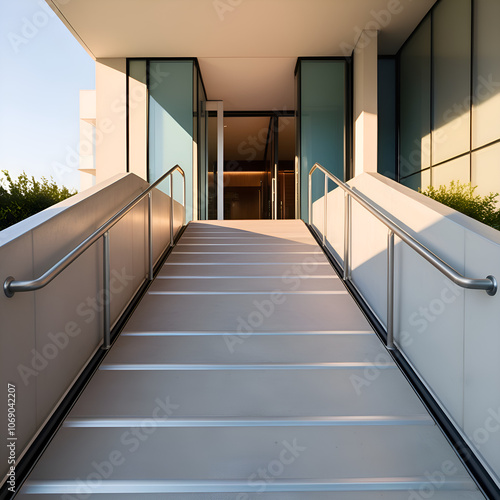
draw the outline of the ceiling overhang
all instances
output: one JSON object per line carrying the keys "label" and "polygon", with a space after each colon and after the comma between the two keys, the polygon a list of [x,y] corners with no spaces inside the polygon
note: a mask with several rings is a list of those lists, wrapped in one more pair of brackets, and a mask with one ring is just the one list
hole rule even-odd
{"label": "ceiling overhang", "polygon": [[[436,1],[433,0],[175,0],[46,0],[77,39],[93,58],[153,57],[198,57],[210,99],[224,99],[227,103],[226,109],[261,109],[293,107],[293,67],[298,57],[349,56],[363,29],[379,30],[379,55],[394,55]],[[250,104],[250,94],[255,94]]]}

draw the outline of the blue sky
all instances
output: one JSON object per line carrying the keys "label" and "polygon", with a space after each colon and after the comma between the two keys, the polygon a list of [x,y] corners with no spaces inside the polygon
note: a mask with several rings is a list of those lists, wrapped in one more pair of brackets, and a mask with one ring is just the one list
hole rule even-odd
{"label": "blue sky", "polygon": [[24,170],[29,176],[52,178],[57,184],[78,189],[79,175],[75,158],[78,153],[79,139],[79,89],[95,89],[95,63],[43,0],[25,0],[7,1],[0,1],[0,170],[7,170],[15,177]]}

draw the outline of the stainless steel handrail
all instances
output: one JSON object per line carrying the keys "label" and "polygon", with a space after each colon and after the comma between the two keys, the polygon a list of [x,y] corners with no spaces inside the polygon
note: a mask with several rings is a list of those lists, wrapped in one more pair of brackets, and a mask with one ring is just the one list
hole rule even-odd
{"label": "stainless steel handrail", "polygon": [[[170,224],[170,243],[172,247],[174,238],[173,231],[174,205],[173,192],[173,173],[177,171],[183,176],[183,203],[184,209],[186,204],[186,191],[185,174],[180,166],[176,165],[167,172],[109,219],[41,276],[32,280],[16,280],[11,276],[5,279],[3,286],[5,295],[10,298],[17,292],[35,291],[44,287],[52,281],[64,270],[103,236],[104,275],[103,286],[109,297],[109,230],[148,195],[148,241],[149,269],[148,275],[149,281],[153,279],[152,225],[152,190],[171,175],[170,188],[170,207],[171,211]],[[105,333],[104,347],[109,346],[110,319],[109,300],[105,300],[106,305],[104,309]]]}
{"label": "stainless steel handrail", "polygon": [[496,294],[498,286],[496,278],[490,275],[483,279],[475,279],[465,277],[428,249],[369,202],[357,193],[348,185],[340,180],[316,162],[309,173],[308,185],[309,203],[309,222],[313,228],[312,221],[312,174],[318,169],[325,175],[324,198],[323,245],[326,245],[327,237],[327,212],[328,177],[345,191],[344,230],[344,280],[350,279],[351,225],[351,198],[355,200],[373,215],[389,229],[387,246],[388,274],[387,290],[388,294],[387,305],[387,348],[394,349],[393,335],[394,283],[394,235],[398,236],[401,240],[426,260],[454,283],[462,288],[482,290],[486,291],[488,295],[492,296]]}

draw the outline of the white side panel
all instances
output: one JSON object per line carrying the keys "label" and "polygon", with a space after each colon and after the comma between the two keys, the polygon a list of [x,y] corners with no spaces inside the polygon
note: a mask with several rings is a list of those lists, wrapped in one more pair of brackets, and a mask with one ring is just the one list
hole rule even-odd
{"label": "white side panel", "polygon": [[[396,237],[395,242],[395,341],[446,412],[470,440],[473,447],[498,476],[500,469],[498,450],[500,443],[500,396],[498,390],[500,379],[500,336],[497,331],[500,320],[500,294],[490,298],[484,291],[464,290],[454,284]],[[500,277],[500,233],[392,181],[377,174],[362,174],[348,183],[416,239],[463,275],[472,278],[484,278],[489,274]],[[352,281],[381,321],[386,325],[387,291],[386,284],[387,228],[359,205],[356,201],[352,201],[352,242],[351,263]],[[337,190],[329,194],[327,243],[334,251],[343,266],[343,223],[344,213]],[[313,204],[313,222],[321,237],[323,232],[324,202],[322,197]]]}
{"label": "white side panel", "polygon": [[[17,388],[17,458],[47,419],[102,341],[103,335],[103,306],[107,299],[103,291],[103,260],[102,241],[98,241],[47,286],[35,292],[20,292],[10,299],[0,293],[0,312],[2,319],[1,351],[0,358],[2,384],[13,383]],[[2,282],[10,275],[19,280],[33,279],[40,276],[149,185],[133,173],[113,178],[0,232],[0,277]],[[146,278],[148,262],[147,200],[144,200],[110,230],[110,280],[111,324],[115,322]],[[170,242],[170,197],[156,190],[153,196],[153,256],[155,263]],[[178,228],[184,221],[183,207],[178,204],[174,228]],[[7,428],[7,397],[1,402],[3,425]],[[7,467],[6,448],[2,450],[2,467]]]}
{"label": "white side panel", "polygon": [[[483,294],[465,291],[465,329],[466,333],[464,347],[465,383],[464,392],[464,429],[473,446],[486,461],[495,472],[497,480],[500,483],[500,390],[500,336],[499,332],[500,318],[500,294],[484,300]],[[500,244],[473,233],[467,233],[465,238],[466,260],[467,267],[473,275],[482,276],[492,274],[498,278],[500,274]]]}
{"label": "white side panel", "polygon": [[170,226],[171,208],[170,197],[161,191],[159,190],[153,190],[153,210],[154,214],[153,223],[153,253],[155,262],[163,252],[168,244],[170,243]]}
{"label": "white side panel", "polygon": [[[25,447],[36,431],[36,372],[32,366],[33,356],[32,351],[35,347],[34,314],[34,304],[35,299],[33,294],[18,294],[10,300],[2,292],[0,294],[0,304],[1,330],[0,341],[0,377],[5,396],[0,399],[0,423],[4,433],[7,428],[7,383],[14,384],[16,388],[16,406],[17,454]],[[8,275],[19,276],[24,274],[29,277],[33,276],[32,262],[32,233],[27,233],[13,243],[0,246],[0,275],[4,280]],[[2,479],[6,470],[8,451],[7,446],[1,446],[0,457]]]}

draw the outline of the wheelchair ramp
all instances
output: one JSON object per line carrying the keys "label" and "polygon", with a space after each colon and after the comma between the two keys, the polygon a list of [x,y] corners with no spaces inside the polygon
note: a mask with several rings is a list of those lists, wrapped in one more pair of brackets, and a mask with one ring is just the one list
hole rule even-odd
{"label": "wheelchair ramp", "polygon": [[371,328],[302,221],[215,221],[191,223],[104,361],[24,485],[19,498],[64,499],[186,500],[195,499],[241,500],[328,499],[363,500],[367,499],[455,500],[484,498],[436,425]]}

